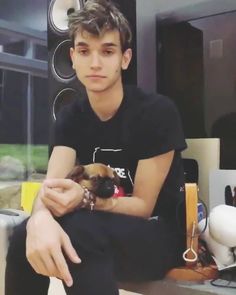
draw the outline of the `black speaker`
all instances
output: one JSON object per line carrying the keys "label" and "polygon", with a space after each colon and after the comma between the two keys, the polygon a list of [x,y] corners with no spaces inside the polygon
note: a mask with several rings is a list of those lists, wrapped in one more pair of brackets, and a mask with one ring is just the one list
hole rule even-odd
{"label": "black speaker", "polygon": [[48,40],[49,62],[49,95],[51,110],[51,116],[52,123],[56,120],[57,114],[61,107],[71,102],[74,98],[74,94],[78,91],[83,91],[83,87],[80,82],[79,82],[73,69],[69,53],[71,43],[68,36],[68,28],[67,21],[68,15],[83,6],[83,0],[49,0],[48,5]]}
{"label": "black speaker", "polygon": [[137,58],[136,39],[137,41],[136,32],[136,0],[112,0],[120,10],[125,16],[129,22],[133,36],[132,45],[132,51],[133,53],[131,62],[127,70],[122,72],[122,79],[124,84],[130,84],[137,85]]}

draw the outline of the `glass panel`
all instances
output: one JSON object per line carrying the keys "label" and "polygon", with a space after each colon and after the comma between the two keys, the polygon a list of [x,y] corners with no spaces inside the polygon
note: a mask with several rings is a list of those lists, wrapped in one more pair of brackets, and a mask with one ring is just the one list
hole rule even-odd
{"label": "glass panel", "polygon": [[[16,55],[22,56],[26,56],[27,54],[27,43],[28,41],[23,38],[23,37],[19,35],[20,36],[15,35],[13,36],[3,33],[5,32],[0,32],[0,52],[3,52]],[[34,44],[35,50],[35,55],[34,57],[35,59],[47,61],[48,57],[48,53],[47,46],[42,45],[38,44]]]}
{"label": "glass panel", "polygon": [[42,61],[47,61],[48,59],[48,51],[47,46],[43,46],[43,45],[36,44],[35,47],[35,59],[44,60]]}
{"label": "glass panel", "polygon": [[24,56],[26,53],[26,44],[25,40],[21,39],[23,38],[19,36],[12,36],[2,33],[0,33],[0,51],[17,55]]}
{"label": "glass panel", "polygon": [[26,127],[24,118],[26,117],[27,93],[28,75],[24,73],[13,71],[8,70],[4,70],[4,79],[2,105],[2,118],[0,128],[0,143],[15,143],[24,144],[26,141]]}
{"label": "glass panel", "polygon": [[48,87],[48,82],[46,78],[34,77],[32,79],[32,84],[33,89],[32,94],[32,142],[33,143],[32,150],[32,162],[34,169],[34,173],[45,173],[47,168],[48,154],[49,130],[49,110]]}
{"label": "glass panel", "polygon": [[[49,120],[49,107],[47,79],[38,77],[33,77],[29,80],[28,74],[7,70],[3,70],[4,74],[4,88],[1,108],[0,127],[0,181],[22,180],[28,178],[37,177],[42,176],[40,174],[45,174],[47,166],[48,156]],[[28,87],[33,87],[28,101],[27,96],[29,91]]]}
{"label": "glass panel", "polygon": [[0,69],[0,119],[1,121],[2,111],[2,107],[3,93],[3,71],[4,70]]}
{"label": "glass panel", "polygon": [[3,70],[4,76],[1,106],[0,129],[0,180],[15,180],[24,179],[26,175],[26,161],[27,157],[26,152],[26,145],[27,136],[26,131],[27,129],[25,120],[26,116],[27,96],[27,90],[28,74],[16,72],[15,71]]}

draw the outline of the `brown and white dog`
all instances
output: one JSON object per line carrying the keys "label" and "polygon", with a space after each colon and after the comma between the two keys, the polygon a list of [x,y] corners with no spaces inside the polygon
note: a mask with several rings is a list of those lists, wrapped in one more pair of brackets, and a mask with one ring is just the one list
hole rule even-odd
{"label": "brown and white dog", "polygon": [[119,178],[116,172],[111,168],[103,164],[99,163],[92,163],[94,164],[82,165],[76,165],[72,170],[66,177],[69,178],[86,188],[92,193],[96,196],[102,198],[108,198],[114,195],[115,190],[115,186],[119,186]]}

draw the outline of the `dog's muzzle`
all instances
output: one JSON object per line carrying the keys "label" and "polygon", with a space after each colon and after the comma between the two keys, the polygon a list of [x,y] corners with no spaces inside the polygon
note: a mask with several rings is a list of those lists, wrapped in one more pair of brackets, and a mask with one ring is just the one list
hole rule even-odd
{"label": "dog's muzzle", "polygon": [[112,196],[114,194],[115,190],[115,184],[114,180],[108,177],[104,177],[106,178],[101,178],[97,180],[97,188],[94,192],[96,196],[103,198],[108,198]]}

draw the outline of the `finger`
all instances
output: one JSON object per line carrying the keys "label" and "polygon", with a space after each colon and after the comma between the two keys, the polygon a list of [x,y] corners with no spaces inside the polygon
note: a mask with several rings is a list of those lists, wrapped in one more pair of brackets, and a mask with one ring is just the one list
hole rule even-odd
{"label": "finger", "polygon": [[56,178],[52,179],[47,179],[43,182],[46,187],[53,188],[70,189],[73,185],[74,183],[75,182],[70,179]]}
{"label": "finger", "polygon": [[[27,257],[27,259],[30,264],[35,271],[37,273],[46,276],[50,276],[57,277],[61,279],[62,279],[61,276],[60,272],[58,270],[57,266],[54,261],[53,257],[44,253],[44,257],[40,257],[40,255],[35,255],[32,257]],[[59,250],[60,252],[60,247]]]}
{"label": "finger", "polygon": [[53,215],[53,216],[57,216],[57,217],[62,215],[64,213],[60,212],[63,210],[60,210],[60,206],[56,203],[52,201],[51,200],[46,198],[42,198],[42,201],[45,206]]}
{"label": "finger", "polygon": [[60,209],[58,208],[62,206],[58,200],[55,200],[55,201],[50,198],[50,196],[45,195],[44,194],[41,198],[42,201],[47,208],[50,209],[56,210],[56,211]]}
{"label": "finger", "polygon": [[61,249],[55,249],[57,250],[52,253],[54,262],[55,263],[59,274],[62,280],[64,280],[64,281],[68,287],[71,287],[73,284],[73,280],[68,268],[68,266],[64,257],[62,253]]}
{"label": "finger", "polygon": [[45,260],[41,260],[43,265],[44,265],[44,268],[46,272],[45,274],[48,276],[50,276],[54,277],[60,275],[60,272],[59,274],[57,266],[54,260],[51,255],[47,255],[47,257],[45,254],[44,259]]}
{"label": "finger", "polygon": [[81,260],[73,246],[70,240],[70,239],[67,234],[64,234],[62,242],[62,247],[64,251],[70,260],[75,263],[81,263]]}
{"label": "finger", "polygon": [[46,202],[46,199],[53,201],[53,202],[58,204],[63,205],[64,197],[63,193],[57,191],[48,187],[44,187],[44,194],[42,196],[42,200],[44,199]]}
{"label": "finger", "polygon": [[30,264],[37,274],[45,275],[46,277],[47,273],[47,269],[45,268],[45,264],[43,262],[40,257],[34,257],[34,259],[31,258],[29,259],[28,260]]}
{"label": "finger", "polygon": [[62,216],[71,211],[73,210],[67,208],[69,207],[65,205],[67,204],[62,204],[62,202],[55,202],[44,196],[42,196],[41,199],[43,203],[46,207],[53,215],[58,217]]}
{"label": "finger", "polygon": [[28,261],[29,263],[36,273],[39,273],[40,271],[40,267],[36,261],[32,259],[28,259]]}

